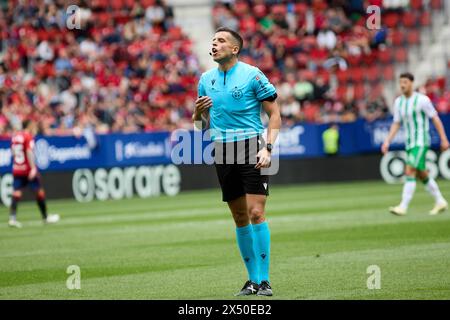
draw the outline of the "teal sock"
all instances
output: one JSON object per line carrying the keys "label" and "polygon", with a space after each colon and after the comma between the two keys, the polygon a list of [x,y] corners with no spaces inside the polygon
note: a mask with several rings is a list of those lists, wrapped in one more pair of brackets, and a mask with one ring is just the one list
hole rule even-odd
{"label": "teal sock", "polygon": [[259,284],[258,271],[258,265],[254,249],[253,230],[252,225],[248,225],[243,227],[236,227],[237,242],[248,273],[248,278],[255,283]]}
{"label": "teal sock", "polygon": [[270,252],[270,230],[267,221],[259,224],[253,224],[254,239],[254,243],[255,251],[258,263],[259,271],[259,278],[261,282],[265,280],[269,282],[269,274]]}

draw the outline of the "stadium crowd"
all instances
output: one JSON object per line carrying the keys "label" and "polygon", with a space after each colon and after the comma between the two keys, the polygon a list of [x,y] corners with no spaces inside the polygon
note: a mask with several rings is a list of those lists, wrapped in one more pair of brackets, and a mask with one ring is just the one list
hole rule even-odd
{"label": "stadium crowd", "polygon": [[[23,117],[37,121],[41,134],[60,135],[78,133],[88,126],[99,133],[170,130],[181,127],[191,128],[190,118],[196,93],[197,80],[202,71],[189,38],[174,24],[172,8],[162,0],[112,0],[72,1],[15,0],[6,2],[0,12],[0,135],[8,134],[13,126]],[[245,38],[245,47],[240,57],[242,61],[253,63],[266,73],[277,88],[284,124],[289,125],[298,121],[318,122],[353,121],[360,116],[372,121],[388,114],[388,106],[382,94],[383,77],[378,75],[378,55],[387,45],[387,29],[371,30],[364,27],[364,5],[381,2],[376,0],[368,1],[313,0],[309,1],[229,1],[222,0],[215,3],[213,10],[213,21],[216,26],[226,26],[240,31]],[[442,112],[448,112],[449,95],[445,91],[445,80],[440,79],[426,84],[424,88]],[[340,72],[350,71],[355,64],[372,70],[375,75],[371,79],[353,78],[346,82],[341,81]],[[68,20],[67,8],[74,4],[82,8]],[[69,28],[67,22],[80,23],[80,29]]]}
{"label": "stadium crowd", "polygon": [[[97,132],[129,132],[165,129],[169,130],[188,124],[196,92],[197,80],[201,71],[197,58],[191,50],[191,42],[173,22],[173,10],[162,1],[153,0],[135,1],[9,1],[4,11],[0,10],[0,108],[0,133],[6,134],[22,118],[31,118],[39,123],[40,132],[44,134],[70,134],[86,126],[93,126]],[[82,10],[78,12],[81,29],[68,29],[66,8],[73,4],[79,5]],[[74,25],[79,20],[68,20]]]}
{"label": "stadium crowd", "polygon": [[[241,60],[257,65],[277,85],[284,122],[288,124],[299,121],[318,122],[349,122],[361,117],[371,121],[389,115],[389,108],[383,96],[383,82],[394,80],[393,60],[390,55],[383,59],[387,52],[386,48],[391,47],[390,28],[382,24],[380,28],[370,29],[366,27],[366,6],[376,5],[383,9],[383,14],[411,12],[408,1],[392,0],[388,1],[376,0],[365,1],[317,0],[306,1],[218,0],[214,8],[214,22],[216,26],[226,26],[240,31],[247,43],[241,55]],[[429,89],[435,103],[440,102],[440,110],[445,111],[450,101],[444,91],[445,85],[440,78],[440,90],[430,83],[420,89],[427,94]],[[412,20],[401,34],[404,40],[407,27],[413,30],[418,26]],[[415,11],[424,10],[422,1],[414,1]],[[403,47],[399,52],[406,52]]]}

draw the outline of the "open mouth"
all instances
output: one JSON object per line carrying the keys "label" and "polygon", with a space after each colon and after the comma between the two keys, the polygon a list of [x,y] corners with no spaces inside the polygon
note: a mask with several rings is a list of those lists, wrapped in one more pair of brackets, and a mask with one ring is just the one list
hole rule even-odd
{"label": "open mouth", "polygon": [[218,52],[219,51],[215,48],[211,48],[213,49],[211,51],[213,55],[216,55]]}

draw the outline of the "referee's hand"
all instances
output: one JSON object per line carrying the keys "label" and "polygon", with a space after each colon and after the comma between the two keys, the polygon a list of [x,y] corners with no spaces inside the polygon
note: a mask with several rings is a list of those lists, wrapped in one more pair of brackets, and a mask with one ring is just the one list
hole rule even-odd
{"label": "referee's hand", "polygon": [[258,161],[256,165],[255,166],[256,169],[262,168],[266,168],[270,167],[271,161],[271,154],[265,147],[258,152],[257,156]]}
{"label": "referee's hand", "polygon": [[200,96],[195,102],[195,108],[194,112],[195,120],[199,120],[200,119],[202,114],[209,109],[212,105],[212,100],[210,97],[206,96]]}

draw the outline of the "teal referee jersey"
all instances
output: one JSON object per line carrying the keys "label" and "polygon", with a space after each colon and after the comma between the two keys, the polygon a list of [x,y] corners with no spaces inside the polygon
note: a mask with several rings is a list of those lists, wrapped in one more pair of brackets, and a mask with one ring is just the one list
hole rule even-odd
{"label": "teal referee jersey", "polygon": [[198,86],[198,96],[209,96],[212,100],[212,106],[209,111],[210,115],[211,138],[213,141],[228,142],[238,141],[255,137],[261,134],[264,130],[261,120],[261,113],[262,101],[267,98],[273,96],[276,92],[275,88],[258,68],[242,62],[238,61],[232,68],[225,72],[217,68],[212,69],[202,74]]}

